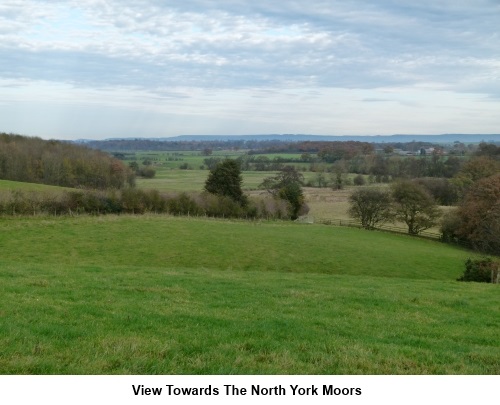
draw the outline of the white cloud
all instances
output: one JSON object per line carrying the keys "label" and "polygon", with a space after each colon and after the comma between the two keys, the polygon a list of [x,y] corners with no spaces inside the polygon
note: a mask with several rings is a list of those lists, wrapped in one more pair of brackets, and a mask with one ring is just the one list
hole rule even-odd
{"label": "white cloud", "polygon": [[[489,109],[500,97],[500,30],[497,26],[500,6],[495,0],[465,1],[340,1],[221,1],[194,0],[174,1],[90,0],[82,1],[4,0],[0,6],[0,80],[19,85],[8,92],[34,108],[40,96],[55,105],[71,103],[73,114],[77,114],[76,104],[68,99],[60,101],[58,92],[84,98],[87,106],[95,102],[132,116],[134,111],[152,110],[158,123],[162,117],[184,116],[194,110],[200,122],[195,128],[210,128],[202,123],[222,122],[227,131],[240,116],[241,107],[246,110],[246,127],[265,132],[304,132],[339,133],[351,127],[340,123],[349,122],[361,133],[397,121],[390,115],[397,112],[403,121],[408,117],[408,130],[398,127],[400,132],[414,132],[410,117],[416,116],[421,123],[425,120],[440,128],[448,126],[447,132],[453,132],[459,120],[446,114],[431,120],[428,110],[420,106],[442,100],[457,110],[468,108],[477,115],[484,111],[484,128],[494,128]],[[328,103],[339,103],[334,94],[366,91],[364,100],[386,99],[379,89],[390,89],[419,98],[393,101],[398,109],[381,108],[393,102],[363,102],[363,97],[349,99],[350,108],[336,108],[343,114],[331,114]],[[306,93],[315,94],[317,102],[302,105]],[[373,124],[360,124],[359,115],[373,119]],[[158,100],[167,101],[168,109],[158,108]],[[0,102],[7,102],[7,93],[1,93]],[[116,104],[120,96],[131,101]],[[296,89],[300,89],[300,96],[290,96]],[[476,125],[481,129],[481,119],[474,119]],[[178,126],[174,132],[189,132]],[[444,94],[455,94],[455,102]],[[218,97],[207,97],[210,91]]]}

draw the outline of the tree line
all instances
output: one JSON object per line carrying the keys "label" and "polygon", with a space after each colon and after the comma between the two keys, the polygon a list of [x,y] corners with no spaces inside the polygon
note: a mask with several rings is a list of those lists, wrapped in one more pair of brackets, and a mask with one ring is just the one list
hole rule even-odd
{"label": "tree line", "polygon": [[500,255],[500,159],[479,156],[466,163],[462,169],[451,181],[458,200],[457,208],[450,210],[442,219],[437,204],[438,200],[422,179],[402,180],[393,183],[389,190],[370,188],[365,188],[354,191],[349,198],[349,215],[360,222],[365,229],[374,229],[380,224],[397,220],[407,225],[409,234],[417,235],[424,230],[440,224],[443,241],[465,244],[481,252]]}
{"label": "tree line", "polygon": [[81,190],[54,192],[12,190],[0,191],[0,215],[15,216],[48,215],[52,216],[79,215],[134,214],[139,215],[151,213],[184,216],[193,216],[225,218],[280,220],[290,219],[290,210],[286,201],[263,196],[248,198],[247,203],[243,205],[226,196],[206,192],[198,193],[162,193],[156,190],[143,190],[135,188],[127,188],[120,190]]}
{"label": "tree line", "polygon": [[242,179],[240,165],[236,160],[228,159],[217,164],[208,174],[203,193],[161,193],[157,190],[143,190],[132,187],[111,187],[100,190],[84,189],[58,192],[28,191],[17,190],[0,192],[0,215],[69,215],[88,214],[93,215],[116,214],[141,214],[150,213],[231,218],[262,219],[295,219],[302,213],[307,212],[301,187],[296,181],[300,181],[301,176],[292,167],[284,176],[266,179],[268,189],[277,191],[268,195],[250,198],[242,192]]}
{"label": "tree line", "polygon": [[99,189],[115,188],[119,189],[134,184],[135,178],[133,171],[120,161],[103,152],[67,142],[51,140],[47,141],[39,138],[0,133],[0,178],[7,180],[36,183],[68,187],[81,187]]}

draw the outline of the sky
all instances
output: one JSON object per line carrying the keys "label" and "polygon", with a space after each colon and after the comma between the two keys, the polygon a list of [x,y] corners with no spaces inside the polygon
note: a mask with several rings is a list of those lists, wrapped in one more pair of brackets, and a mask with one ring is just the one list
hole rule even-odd
{"label": "sky", "polygon": [[175,0],[0,0],[0,131],[57,139],[100,139],[122,137],[166,137],[184,134],[218,135],[271,134],[365,135],[466,133],[500,133],[500,0],[351,0]]}

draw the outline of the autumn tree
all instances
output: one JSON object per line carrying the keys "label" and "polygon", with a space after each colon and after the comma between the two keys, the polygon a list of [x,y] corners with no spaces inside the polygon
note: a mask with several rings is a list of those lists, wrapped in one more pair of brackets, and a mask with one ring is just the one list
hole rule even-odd
{"label": "autumn tree", "polygon": [[47,184],[70,187],[82,187],[98,189],[115,188],[119,189],[129,185],[133,185],[135,176],[133,171],[122,162],[101,151],[91,149],[85,146],[71,143],[52,140],[47,141],[39,138],[0,133],[0,179]]}
{"label": "autumn tree", "polygon": [[456,174],[452,180],[453,184],[459,189],[462,195],[466,194],[468,190],[473,184],[481,179],[486,178],[500,172],[500,161],[488,156],[478,156],[470,160],[464,164],[460,171]]}
{"label": "autumn tree", "polygon": [[360,189],[352,193],[349,198],[350,207],[348,211],[349,216],[360,221],[362,226],[366,229],[374,229],[379,224],[388,221],[392,219],[391,202],[391,197],[389,192],[376,189]]}
{"label": "autumn tree", "polygon": [[396,219],[405,223],[408,227],[408,233],[412,235],[417,235],[422,231],[435,225],[440,216],[440,212],[434,200],[430,194],[423,186],[411,181],[401,181],[392,185],[392,192],[393,206]]}
{"label": "autumn tree", "polygon": [[467,240],[473,247],[481,251],[496,254],[500,254],[500,172],[498,174],[482,179],[471,186],[457,212],[459,221],[457,234],[463,239]]}

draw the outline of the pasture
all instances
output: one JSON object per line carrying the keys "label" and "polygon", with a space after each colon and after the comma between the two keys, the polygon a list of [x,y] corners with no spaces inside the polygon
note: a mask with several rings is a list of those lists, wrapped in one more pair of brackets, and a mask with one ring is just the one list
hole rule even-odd
{"label": "pasture", "polygon": [[149,215],[63,218],[0,218],[0,347],[0,374],[498,374],[500,370],[500,313],[498,286],[456,282],[470,253],[441,243],[400,235],[318,225],[212,220]]}
{"label": "pasture", "polygon": [[0,191],[18,190],[23,191],[34,191],[55,192],[59,192],[63,190],[68,189],[67,188],[42,184],[29,183],[13,181],[5,180],[0,179]]}

